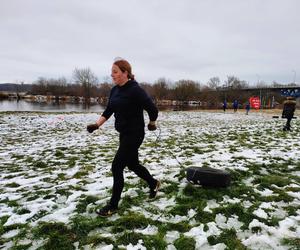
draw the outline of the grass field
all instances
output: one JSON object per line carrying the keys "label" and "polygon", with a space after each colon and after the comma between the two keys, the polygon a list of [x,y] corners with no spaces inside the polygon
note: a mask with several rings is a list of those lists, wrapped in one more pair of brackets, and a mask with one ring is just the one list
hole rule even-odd
{"label": "grass field", "polygon": [[[152,201],[147,200],[148,188],[145,183],[128,170],[125,171],[125,185],[118,213],[109,218],[98,218],[94,210],[104,205],[111,196],[112,176],[110,171],[111,163],[118,146],[118,135],[113,126],[113,117],[99,130],[92,134],[86,132],[86,125],[95,121],[98,115],[93,113],[0,113],[0,243],[1,249],[188,249],[300,249],[300,118],[292,121],[293,131],[287,133],[281,130],[286,120],[271,118],[275,113],[251,112],[248,116],[241,112],[237,113],[216,111],[214,112],[161,112],[159,116],[159,129],[154,132],[147,131],[145,139],[140,149],[140,160],[156,178],[161,179],[162,187],[156,200]],[[227,188],[212,189],[190,184],[186,179],[185,169],[191,166],[206,166],[229,171],[232,176],[232,184]]]}

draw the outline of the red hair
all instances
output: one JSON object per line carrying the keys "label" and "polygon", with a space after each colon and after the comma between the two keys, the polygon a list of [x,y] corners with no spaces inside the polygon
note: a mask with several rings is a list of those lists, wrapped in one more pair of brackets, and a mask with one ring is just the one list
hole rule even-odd
{"label": "red hair", "polygon": [[123,59],[117,61],[115,61],[114,64],[115,65],[119,67],[122,72],[123,72],[127,71],[128,75],[128,79],[134,80],[134,75],[132,74],[132,70],[131,66],[128,61],[127,61]]}

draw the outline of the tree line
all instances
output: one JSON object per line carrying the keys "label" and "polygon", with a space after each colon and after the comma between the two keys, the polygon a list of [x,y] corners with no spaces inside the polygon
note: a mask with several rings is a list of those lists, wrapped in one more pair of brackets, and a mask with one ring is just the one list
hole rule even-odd
{"label": "tree line", "polygon": [[[257,90],[245,91],[250,86],[247,82],[235,76],[231,75],[222,83],[217,76],[210,78],[206,85],[196,81],[184,79],[174,82],[164,78],[160,78],[153,83],[140,82],[141,86],[158,104],[165,100],[174,101],[185,105],[187,102],[200,101],[204,104],[206,108],[213,108],[217,107],[225,100],[229,103],[237,99],[240,103],[246,103],[250,96],[257,95],[266,99],[276,98],[277,101],[282,101],[283,99],[277,91],[271,90],[267,93],[263,93],[258,89],[267,87],[266,83],[261,82],[256,85]],[[77,68],[73,71],[72,80],[70,81],[63,77],[58,79],[41,77],[33,82],[30,94],[35,95],[50,95],[58,97],[63,96],[68,96],[83,97],[86,103],[89,103],[91,97],[106,101],[113,84],[108,80],[101,83],[89,67],[80,69]],[[281,84],[274,82],[269,87],[275,87]]]}

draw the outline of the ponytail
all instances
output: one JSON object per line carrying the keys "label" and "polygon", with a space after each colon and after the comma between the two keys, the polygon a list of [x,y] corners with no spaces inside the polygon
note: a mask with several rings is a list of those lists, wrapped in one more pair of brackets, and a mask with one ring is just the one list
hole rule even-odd
{"label": "ponytail", "polygon": [[128,79],[133,80],[135,80],[135,78],[133,74],[128,74]]}

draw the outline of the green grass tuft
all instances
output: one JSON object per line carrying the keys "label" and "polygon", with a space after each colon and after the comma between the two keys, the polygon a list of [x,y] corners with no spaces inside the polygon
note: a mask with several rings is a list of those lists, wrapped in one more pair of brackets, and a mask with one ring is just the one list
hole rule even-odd
{"label": "green grass tuft", "polygon": [[115,221],[114,220],[113,226],[111,231],[114,233],[117,233],[122,232],[126,230],[139,229],[146,228],[148,225],[152,223],[152,220],[151,220],[147,218],[143,215],[134,213],[131,213],[127,215],[124,215],[120,218]]}
{"label": "green grass tuft", "polygon": [[282,241],[282,242],[284,245],[288,245],[290,247],[287,249],[292,250],[299,250],[300,248],[300,238],[284,238]]}
{"label": "green grass tuft", "polygon": [[85,245],[91,245],[92,247],[97,249],[97,246],[101,244],[104,245],[112,245],[110,244],[114,245],[114,241],[111,239],[107,237],[103,237],[100,235],[95,235],[87,237],[87,239],[85,243]]}
{"label": "green grass tuft", "polygon": [[63,158],[65,156],[63,152],[60,150],[56,150],[55,154],[53,155],[58,158]]}
{"label": "green grass tuft", "polygon": [[193,250],[195,249],[195,245],[196,243],[194,239],[190,237],[186,237],[181,235],[176,241],[175,239],[174,246],[175,246],[177,250]]}
{"label": "green grass tuft", "polygon": [[45,162],[41,161],[38,161],[34,162],[34,169],[35,167],[37,171],[38,170],[48,168],[48,166]]}
{"label": "green grass tuft", "polygon": [[254,184],[258,184],[262,187],[265,188],[269,188],[273,185],[275,185],[279,187],[283,187],[288,185],[291,184],[291,180],[288,179],[283,176],[273,175],[269,175],[267,176],[260,176],[256,178],[253,182]]}
{"label": "green grass tuft", "polygon": [[234,229],[226,229],[218,236],[209,236],[207,239],[210,245],[215,245],[219,243],[224,243],[227,247],[228,249],[245,250],[247,249],[241,242],[237,237],[236,232]]}
{"label": "green grass tuft", "polygon": [[99,199],[99,198],[95,196],[90,196],[82,195],[81,194],[80,199],[77,205],[76,206],[76,210],[74,210],[78,213],[85,213],[86,211],[87,206],[90,204],[95,204]]}
{"label": "green grass tuft", "polygon": [[50,250],[56,249],[71,250],[75,249],[75,246],[73,245],[76,240],[76,236],[68,227],[68,226],[63,223],[53,222],[43,222],[39,223],[38,227],[33,229],[33,234],[36,239],[46,239],[46,243],[43,245],[43,249]]}
{"label": "green grass tuft", "polygon": [[125,231],[121,236],[117,237],[116,243],[119,245],[125,245],[125,246],[130,244],[136,245],[139,241],[139,240],[143,238],[143,235],[139,233]]}
{"label": "green grass tuft", "polygon": [[20,184],[13,182],[11,183],[9,183],[5,185],[5,187],[14,188],[20,187]]}

